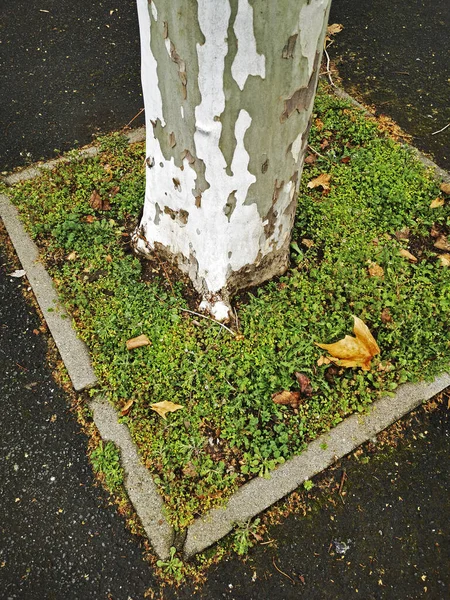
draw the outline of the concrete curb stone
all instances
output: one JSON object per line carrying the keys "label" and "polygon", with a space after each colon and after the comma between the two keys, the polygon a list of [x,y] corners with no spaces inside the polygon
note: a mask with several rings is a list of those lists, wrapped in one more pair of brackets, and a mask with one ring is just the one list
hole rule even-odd
{"label": "concrete curb stone", "polygon": [[125,488],[156,554],[162,559],[166,559],[169,555],[170,548],[174,542],[174,530],[167,522],[164,513],[164,503],[148,470],[141,462],[135,445],[131,438],[127,425],[118,422],[117,412],[110,402],[98,395],[94,400],[88,403],[93,415],[93,420],[103,440],[113,442],[120,449],[122,466],[125,473]]}
{"label": "concrete curb stone", "polygon": [[5,195],[0,194],[0,214],[30,284],[71,379],[74,389],[78,391],[94,386],[97,382],[91,363],[90,357],[86,346],[77,336],[71,322],[71,318],[60,303],[51,278],[39,259],[38,249],[25,230],[16,209]]}

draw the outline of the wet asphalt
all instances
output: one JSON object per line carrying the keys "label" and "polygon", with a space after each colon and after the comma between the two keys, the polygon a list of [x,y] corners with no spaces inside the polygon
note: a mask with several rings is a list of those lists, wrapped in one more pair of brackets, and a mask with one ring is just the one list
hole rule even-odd
{"label": "wet asphalt", "polygon": [[[316,480],[316,488],[298,500],[307,509],[270,528],[264,544],[252,549],[246,562],[232,556],[210,570],[204,587],[196,593],[189,585],[176,590],[161,587],[144,557],[141,541],[130,533],[103,490],[96,486],[86,456],[87,441],[69,408],[69,399],[54,381],[48,364],[46,334],[38,331],[41,323],[35,309],[21,294],[27,280],[8,277],[13,268],[0,253],[0,373],[1,411],[0,596],[9,599],[94,599],[123,600],[143,598],[146,591],[169,598],[233,599],[290,598],[438,599],[450,597],[448,522],[450,516],[449,441],[447,400],[429,413],[420,410],[395,450],[388,444],[367,447],[363,459],[348,458]],[[93,134],[125,126],[141,108],[138,37],[134,0],[119,3],[103,0],[96,3],[18,0],[0,7],[2,85],[0,92],[2,119],[0,135],[0,170],[5,171],[76,145],[90,142]],[[430,55],[421,40],[436,44],[430,52],[442,54],[449,43],[442,36],[439,17],[447,3],[438,0],[425,12],[426,2],[409,1],[407,19],[401,0],[392,0],[377,11],[375,0],[335,0],[331,20],[346,25],[332,49],[342,57],[354,55],[347,72],[340,62],[341,76],[363,94],[391,89],[382,77],[390,74],[395,55],[388,47],[406,26],[409,31],[432,31],[414,38],[414,59]],[[408,106],[423,86],[418,69],[409,71],[409,78],[387,96],[401,100],[399,122],[445,168],[446,155],[438,149],[444,137],[417,134],[412,125],[417,119]],[[426,77],[436,74],[438,84],[426,87],[425,101],[437,108],[430,125],[433,131],[448,122],[441,96],[447,77],[442,60],[437,68],[426,62]],[[344,468],[347,475],[344,498],[337,493]],[[382,48],[383,65],[376,65],[377,52],[369,53],[369,48]],[[362,71],[364,86],[355,76]],[[392,109],[380,103],[385,113]]]}

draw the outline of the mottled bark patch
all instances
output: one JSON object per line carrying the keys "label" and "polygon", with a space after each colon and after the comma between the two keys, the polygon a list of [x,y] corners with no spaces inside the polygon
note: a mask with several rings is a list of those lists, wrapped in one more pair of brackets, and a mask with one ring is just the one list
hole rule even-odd
{"label": "mottled bark patch", "polygon": [[229,223],[232,214],[235,209],[236,205],[236,199],[235,194],[237,190],[233,190],[229,195],[226,204],[224,208],[224,213],[227,217]]}
{"label": "mottled bark patch", "polygon": [[316,81],[316,73],[321,56],[318,52],[317,52],[313,70],[313,71],[307,85],[299,88],[292,94],[292,96],[284,100],[284,110],[280,118],[281,123],[285,122],[295,110],[299,113],[307,111],[310,107],[315,95]]}
{"label": "mottled bark patch", "polygon": [[[170,56],[172,61],[177,64],[178,68],[178,74],[182,84],[182,94],[184,101],[187,97],[187,79],[186,66],[185,61],[181,59],[173,43],[170,40]],[[163,29],[163,36],[165,40],[168,38],[168,22],[164,20]]]}
{"label": "mottled bark patch", "polygon": [[290,59],[294,57],[294,53],[297,40],[298,36],[298,33],[297,33],[290,36],[286,44],[283,49],[282,54],[282,58],[286,59]]}

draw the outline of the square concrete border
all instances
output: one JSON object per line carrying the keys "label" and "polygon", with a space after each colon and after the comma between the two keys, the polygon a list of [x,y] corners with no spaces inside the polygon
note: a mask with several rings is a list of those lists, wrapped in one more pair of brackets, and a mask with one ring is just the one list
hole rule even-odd
{"label": "square concrete border", "polygon": [[[309,444],[304,451],[271,472],[269,479],[257,477],[240,487],[228,500],[224,508],[217,508],[198,518],[180,535],[166,521],[163,501],[149,472],[142,463],[126,425],[118,422],[118,414],[109,402],[98,396],[89,403],[94,422],[103,440],[114,442],[119,448],[125,475],[125,488],[156,554],[162,559],[168,558],[171,545],[176,545],[189,558],[207,548],[228,534],[236,524],[252,518],[293,491],[306,480],[320,472],[450,385],[450,373],[444,373],[432,381],[401,385],[392,397],[387,396],[375,401],[365,415],[353,414],[330,431],[321,435]],[[72,381],[75,390],[80,391],[97,383],[86,345],[77,337],[69,316],[59,302],[52,280],[39,259],[37,247],[26,232],[20,220],[17,210],[5,195],[0,195],[0,214],[27,276]],[[70,162],[71,159],[62,158],[44,163],[4,178],[8,186],[38,176],[45,170],[51,170],[62,162]],[[437,177],[450,181],[450,176],[418,151],[410,146],[423,163],[434,170]],[[145,129],[141,128],[127,135],[130,143],[145,140]],[[336,94],[372,115],[350,96],[337,88]],[[97,146],[82,149],[80,159],[98,154]]]}

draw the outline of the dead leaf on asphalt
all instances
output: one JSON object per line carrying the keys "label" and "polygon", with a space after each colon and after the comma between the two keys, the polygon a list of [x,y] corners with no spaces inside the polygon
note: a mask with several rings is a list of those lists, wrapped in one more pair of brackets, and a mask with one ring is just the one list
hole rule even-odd
{"label": "dead leaf on asphalt", "polygon": [[405,258],[411,261],[412,262],[417,262],[418,259],[406,249],[400,249],[399,252],[400,255]]}
{"label": "dead leaf on asphalt", "polygon": [[272,399],[275,404],[284,405],[288,405],[295,409],[298,408],[301,401],[301,396],[300,392],[284,390],[284,391],[279,392],[272,394]]}
{"label": "dead leaf on asphalt", "polygon": [[437,208],[442,206],[445,204],[445,200],[443,198],[439,197],[435,198],[430,204],[430,208]]}
{"label": "dead leaf on asphalt", "polygon": [[121,414],[122,416],[126,416],[130,411],[134,403],[134,399],[131,399],[123,406],[121,410]]}
{"label": "dead leaf on asphalt", "polygon": [[444,193],[448,195],[450,195],[450,183],[444,182],[443,182],[440,187],[440,190]]}
{"label": "dead leaf on asphalt", "polygon": [[446,251],[450,251],[450,243],[445,235],[440,235],[434,245],[434,247],[438,248],[438,249]]}
{"label": "dead leaf on asphalt", "polygon": [[330,344],[324,344],[315,342],[316,345],[325,350],[331,355],[330,359],[340,366],[347,367],[359,367],[365,370],[370,370],[370,364],[373,357],[380,352],[379,346],[365,323],[354,315],[354,326],[353,330],[355,337],[347,335],[342,339],[337,342]]}
{"label": "dead leaf on asphalt", "polygon": [[18,278],[20,278],[26,275],[26,271],[24,270],[16,270],[9,274],[8,275],[9,277]]}
{"label": "dead leaf on asphalt", "polygon": [[127,340],[126,345],[127,349],[130,350],[144,346],[151,345],[151,343],[147,336],[144,334],[137,337]]}
{"label": "dead leaf on asphalt", "polygon": [[450,254],[441,254],[443,255],[439,255],[438,258],[440,260],[441,264],[441,266],[447,267],[450,266]]}
{"label": "dead leaf on asphalt", "polygon": [[335,23],[330,25],[327,28],[327,35],[334,35],[342,31],[344,27],[342,26],[344,25],[340,24]]}
{"label": "dead leaf on asphalt", "polygon": [[328,174],[322,174],[308,182],[307,187],[310,189],[321,187],[325,190],[329,190],[330,188],[329,184],[331,176]]}
{"label": "dead leaf on asphalt", "polygon": [[166,415],[170,412],[174,412],[183,408],[183,405],[176,404],[170,401],[163,401],[161,402],[150,404],[150,408],[156,412],[164,419],[166,419]]}

